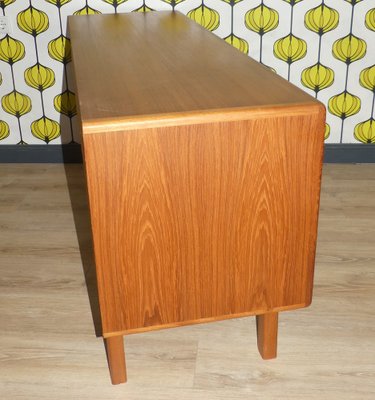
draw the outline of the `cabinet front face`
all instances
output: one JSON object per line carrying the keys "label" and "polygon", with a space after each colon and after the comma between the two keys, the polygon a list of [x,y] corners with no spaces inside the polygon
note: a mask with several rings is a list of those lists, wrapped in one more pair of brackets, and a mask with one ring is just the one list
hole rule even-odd
{"label": "cabinet front face", "polygon": [[99,293],[104,336],[196,322],[302,307],[311,302],[323,146],[324,116],[316,109],[305,115],[266,117],[241,121],[204,123],[193,125],[97,133],[83,135]]}

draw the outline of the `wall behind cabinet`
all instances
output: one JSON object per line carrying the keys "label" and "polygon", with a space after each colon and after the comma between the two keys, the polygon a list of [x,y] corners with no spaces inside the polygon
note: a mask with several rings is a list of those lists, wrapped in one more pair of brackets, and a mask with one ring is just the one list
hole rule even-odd
{"label": "wall behind cabinet", "polygon": [[322,101],[327,107],[326,143],[375,143],[374,103],[375,99],[375,8],[372,0],[163,0],[4,0],[0,4],[0,15],[8,16],[12,27],[9,35],[0,35],[0,144],[54,144],[78,142],[77,120],[74,88],[71,80],[70,47],[66,29],[67,15],[122,12],[148,12],[152,10],[179,10],[249,56],[263,63],[277,73]]}

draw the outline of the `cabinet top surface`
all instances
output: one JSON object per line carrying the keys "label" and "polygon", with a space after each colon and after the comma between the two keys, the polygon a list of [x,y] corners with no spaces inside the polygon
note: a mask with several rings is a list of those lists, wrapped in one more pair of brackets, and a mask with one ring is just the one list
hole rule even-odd
{"label": "cabinet top surface", "polygon": [[204,111],[220,110],[225,113],[240,109],[258,109],[272,107],[298,105],[306,106],[319,103],[312,97],[244,54],[181,14],[174,12],[151,12],[108,15],[76,16],[69,17],[69,27],[72,44],[72,51],[82,124],[98,121],[108,121],[122,119],[136,120],[140,118],[171,114],[184,116]]}

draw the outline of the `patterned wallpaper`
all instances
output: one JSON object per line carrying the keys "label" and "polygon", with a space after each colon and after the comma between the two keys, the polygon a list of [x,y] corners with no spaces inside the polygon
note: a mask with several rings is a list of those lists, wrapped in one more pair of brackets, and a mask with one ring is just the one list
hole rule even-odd
{"label": "patterned wallpaper", "polygon": [[2,0],[0,4],[0,15],[8,16],[11,23],[11,33],[0,36],[0,144],[58,144],[78,141],[75,96],[72,82],[70,44],[66,27],[67,15],[160,10],[177,10],[185,14],[243,52],[262,63],[325,103],[328,109],[326,131],[326,142],[337,143],[375,143],[374,107],[375,103],[375,15],[374,0]]}

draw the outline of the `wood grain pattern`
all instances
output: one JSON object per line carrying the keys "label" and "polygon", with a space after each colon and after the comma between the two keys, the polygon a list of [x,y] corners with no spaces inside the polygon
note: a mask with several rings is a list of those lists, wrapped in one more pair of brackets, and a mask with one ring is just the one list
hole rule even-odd
{"label": "wood grain pattern", "polygon": [[306,104],[317,104],[315,99],[239,51],[178,12],[156,12],[109,15],[77,16],[68,17],[81,117],[84,123],[103,121],[110,123],[117,119],[140,118],[147,119],[157,115],[164,115],[180,113],[200,113],[206,110],[221,110],[239,108],[258,108],[281,105]]}
{"label": "wood grain pattern", "polygon": [[98,134],[84,136],[85,155],[103,325],[103,336],[162,327],[242,315],[255,314],[305,306],[311,302],[323,138],[323,120],[319,107],[310,107],[304,116],[249,120]]}
{"label": "wood grain pattern", "polygon": [[89,252],[91,245],[88,227],[85,182],[82,164],[1,164],[0,170],[0,395],[2,400],[104,400],[161,400],[170,399],[193,400],[244,400],[301,400],[301,396],[310,400],[373,400],[375,396],[375,317],[375,272],[375,209],[373,202],[375,191],[375,164],[324,164],[313,302],[309,308],[279,314],[279,357],[271,362],[264,362],[258,354],[255,337],[255,318],[243,318],[126,336],[128,384],[113,387],[110,383],[103,343],[95,334],[86,287],[84,270],[95,267],[82,264],[87,258],[81,258],[78,240]]}
{"label": "wood grain pattern", "polygon": [[127,381],[125,359],[123,337],[121,336],[116,336],[109,338],[105,339],[105,344],[108,364],[110,372],[112,384],[116,385]]}
{"label": "wood grain pattern", "polygon": [[[259,344],[262,355],[267,359],[276,352],[274,334],[278,320],[270,317],[279,311],[307,306],[311,303],[322,161],[325,109],[319,102],[234,49],[179,13],[151,13],[151,14],[73,17],[69,19],[79,103],[102,323],[103,337],[118,341],[118,335],[248,315],[268,314],[260,318]],[[121,365],[119,371],[111,371],[112,380],[117,383],[123,374]]]}
{"label": "wood grain pattern", "polygon": [[256,316],[257,337],[257,341],[258,349],[263,359],[267,360],[270,359],[276,358],[277,354],[277,347],[278,325],[278,313],[269,313],[265,314]]}
{"label": "wood grain pattern", "polygon": [[260,108],[245,107],[229,109],[220,109],[205,111],[184,112],[169,114],[161,114],[125,117],[113,118],[105,120],[101,119],[94,119],[87,121],[82,120],[83,131],[84,135],[107,132],[121,132],[138,129],[142,129],[168,127],[172,127],[211,123],[219,121],[223,122],[238,121],[242,121],[252,119],[276,118],[280,116],[288,117],[304,116],[308,112],[307,110],[311,108],[313,112],[317,107],[321,109],[321,113],[325,114],[325,109],[323,105],[319,103],[315,103],[307,106],[304,104],[300,104],[272,106],[271,105]]}

